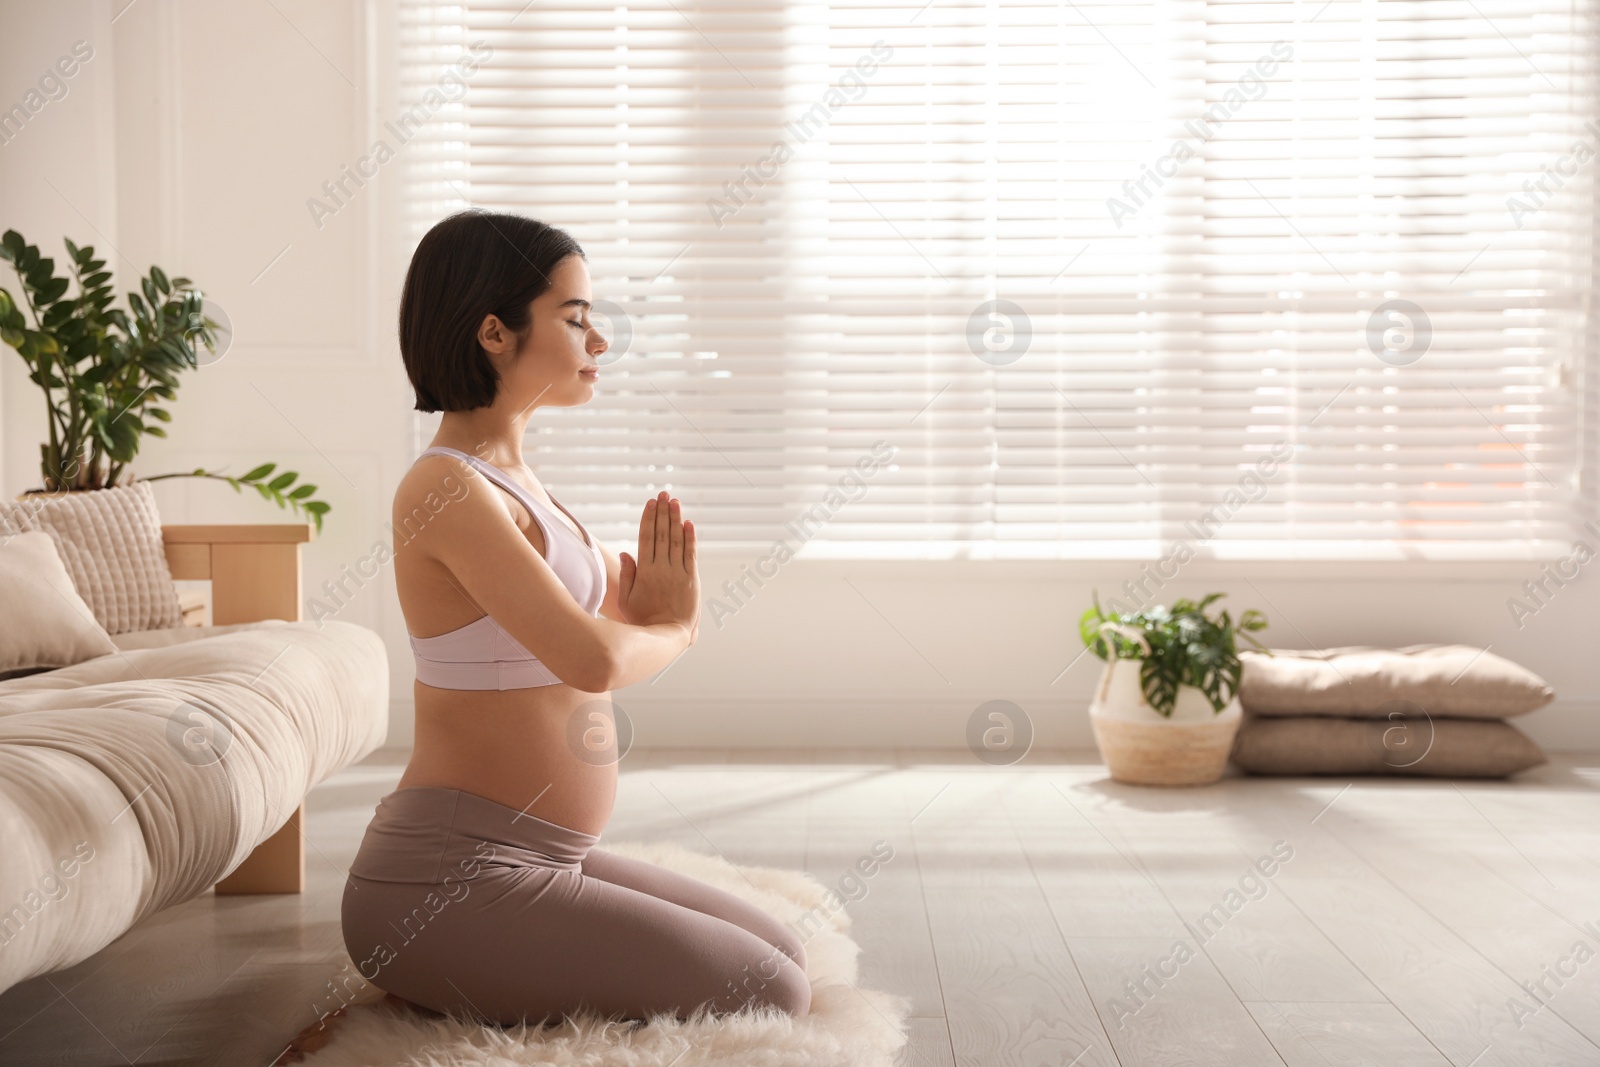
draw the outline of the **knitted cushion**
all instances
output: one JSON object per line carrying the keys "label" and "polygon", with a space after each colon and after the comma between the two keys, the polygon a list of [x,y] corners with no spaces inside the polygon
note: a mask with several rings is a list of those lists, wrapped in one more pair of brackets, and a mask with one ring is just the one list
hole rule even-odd
{"label": "knitted cushion", "polygon": [[77,590],[108,635],[182,625],[180,603],[164,553],[160,519],[152,489],[147,482],[135,482],[127,486],[49,496],[39,495],[0,505],[0,536],[28,530],[43,530],[53,536],[59,554]]}

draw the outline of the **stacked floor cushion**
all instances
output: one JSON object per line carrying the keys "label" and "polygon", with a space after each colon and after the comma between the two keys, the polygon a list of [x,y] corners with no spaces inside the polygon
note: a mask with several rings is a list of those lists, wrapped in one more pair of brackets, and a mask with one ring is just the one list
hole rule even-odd
{"label": "stacked floor cushion", "polygon": [[1277,649],[1239,654],[1243,667],[1239,696],[1245,714],[1230,758],[1245,771],[1266,774],[1393,774],[1457,777],[1504,777],[1546,762],[1546,756],[1528,736],[1505,720],[1531,712],[1553,700],[1554,692],[1537,674],[1485,650],[1462,645],[1417,645],[1394,649],[1356,646],[1315,651]]}

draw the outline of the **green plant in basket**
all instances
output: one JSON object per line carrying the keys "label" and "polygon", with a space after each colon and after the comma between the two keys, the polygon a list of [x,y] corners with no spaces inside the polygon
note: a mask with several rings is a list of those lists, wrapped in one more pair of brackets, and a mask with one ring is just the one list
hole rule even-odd
{"label": "green plant in basket", "polygon": [[1171,717],[1181,685],[1189,685],[1203,692],[1217,714],[1223,711],[1238,690],[1242,671],[1235,638],[1242,637],[1258,648],[1271,654],[1252,634],[1267,627],[1265,615],[1254,609],[1246,610],[1235,624],[1225,608],[1208,617],[1205,609],[1225,593],[1212,593],[1198,602],[1178,598],[1170,608],[1160,604],[1140,611],[1105,613],[1095,593],[1093,606],[1080,617],[1081,640],[1101,659],[1140,659],[1140,684],[1146,700],[1160,715]]}

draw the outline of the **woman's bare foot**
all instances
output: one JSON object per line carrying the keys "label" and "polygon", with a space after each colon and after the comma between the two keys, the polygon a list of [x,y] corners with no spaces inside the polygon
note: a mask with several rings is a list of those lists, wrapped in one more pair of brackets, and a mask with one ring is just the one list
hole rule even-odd
{"label": "woman's bare foot", "polygon": [[[318,1052],[329,1043],[340,1020],[347,1016],[348,1008],[380,1003],[396,1011],[409,1011],[431,1015],[438,1014],[391,993],[385,993],[381,998],[369,997],[353,1002],[325,1015],[300,1032],[273,1063],[273,1067],[289,1067],[303,1062],[306,1056]],[[368,992],[376,992],[376,987],[371,987]]]}
{"label": "woman's bare foot", "polygon": [[295,1036],[287,1047],[273,1063],[273,1067],[286,1067],[290,1065],[302,1063],[307,1055],[320,1051],[331,1039],[334,1027],[340,1018],[344,1017],[347,1009],[343,1007],[322,1017]]}

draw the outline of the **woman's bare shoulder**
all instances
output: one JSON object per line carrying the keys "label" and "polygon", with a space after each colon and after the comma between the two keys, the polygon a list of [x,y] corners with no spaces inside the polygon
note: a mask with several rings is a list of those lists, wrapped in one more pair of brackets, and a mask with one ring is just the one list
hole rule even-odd
{"label": "woman's bare shoulder", "polygon": [[420,458],[404,473],[396,489],[392,511],[393,520],[397,528],[423,525],[453,508],[458,511],[471,511],[487,502],[494,502],[496,494],[477,492],[486,480],[469,464],[460,458],[446,454],[435,453]]}

